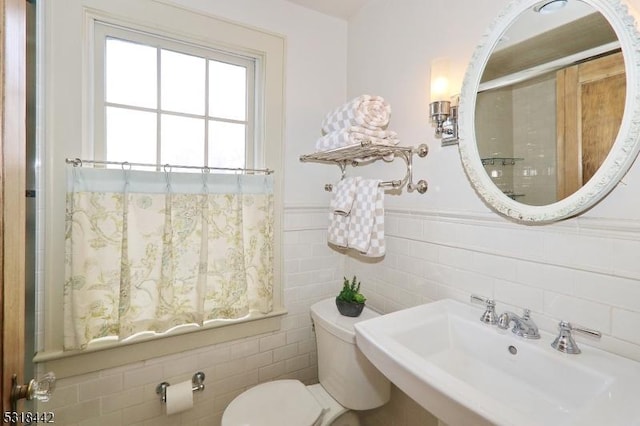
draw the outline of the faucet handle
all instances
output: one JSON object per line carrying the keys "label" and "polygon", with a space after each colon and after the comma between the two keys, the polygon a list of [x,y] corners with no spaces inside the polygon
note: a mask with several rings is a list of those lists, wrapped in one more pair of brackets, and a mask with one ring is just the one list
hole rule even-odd
{"label": "faucet handle", "polygon": [[481,321],[488,324],[493,325],[497,323],[498,319],[495,309],[495,300],[472,294],[470,297],[470,301],[473,303],[483,304],[487,307],[485,311],[480,318]]}
{"label": "faucet handle", "polygon": [[572,325],[571,323],[564,321],[560,321],[558,325],[559,335],[551,344],[551,346],[559,351],[570,354],[578,354],[582,352],[577,345],[571,333],[573,331],[579,332],[594,338],[601,338],[601,332],[578,325]]}

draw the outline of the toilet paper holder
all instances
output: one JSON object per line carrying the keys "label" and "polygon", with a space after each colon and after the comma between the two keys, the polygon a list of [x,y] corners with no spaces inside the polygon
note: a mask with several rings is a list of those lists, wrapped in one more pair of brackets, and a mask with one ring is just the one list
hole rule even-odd
{"label": "toilet paper holder", "polygon": [[[205,386],[204,384],[205,374],[202,372],[196,372],[192,377],[192,385],[193,383],[192,390],[193,392],[200,391],[204,390]],[[156,392],[161,398],[162,403],[166,403],[166,393],[167,389],[171,384],[167,382],[163,382],[158,384],[156,388]]]}

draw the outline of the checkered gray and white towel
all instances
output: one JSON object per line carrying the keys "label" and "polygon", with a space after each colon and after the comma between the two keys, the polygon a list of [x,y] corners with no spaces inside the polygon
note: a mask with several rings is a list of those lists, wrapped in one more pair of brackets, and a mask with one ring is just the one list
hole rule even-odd
{"label": "checkered gray and white towel", "polygon": [[351,219],[351,215],[344,215],[338,214],[331,208],[329,212],[328,241],[331,244],[341,248],[348,248],[348,240],[349,226]]}
{"label": "checkered gray and white towel", "polygon": [[332,208],[329,213],[328,242],[337,246],[355,249],[365,256],[372,257],[382,257],[385,253],[384,224],[384,189],[379,186],[380,180],[356,178],[356,185],[355,198],[348,214],[339,214]]}
{"label": "checkered gray and white towel", "polygon": [[357,184],[361,178],[359,177],[347,177],[337,182],[333,196],[330,202],[330,206],[333,213],[344,216],[350,214],[355,198]]}
{"label": "checkered gray and white towel", "polygon": [[315,145],[316,151],[320,152],[351,145],[360,144],[366,141],[370,141],[376,144],[396,145],[399,143],[399,139],[395,131],[380,129],[374,130],[363,127],[354,126],[349,127],[331,132],[321,137],[317,140]]}
{"label": "checkered gray and white towel", "polygon": [[373,130],[380,129],[386,127],[389,121],[391,110],[390,106],[381,96],[361,95],[330,112],[326,115],[322,123],[322,130],[324,134],[353,126],[359,126]]}
{"label": "checkered gray and white towel", "polygon": [[384,243],[384,189],[379,186],[380,180],[374,179],[361,179],[358,183],[356,190],[356,194],[351,214],[351,220],[349,225],[348,242],[348,247],[352,248],[360,252],[364,255],[373,257],[382,256],[385,250]]}

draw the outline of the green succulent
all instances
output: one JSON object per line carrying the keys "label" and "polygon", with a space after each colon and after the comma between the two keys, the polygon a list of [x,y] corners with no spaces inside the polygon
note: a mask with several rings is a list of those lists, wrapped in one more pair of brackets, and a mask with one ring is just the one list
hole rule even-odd
{"label": "green succulent", "polygon": [[363,303],[367,300],[360,292],[360,283],[361,282],[357,281],[355,274],[353,278],[350,282],[348,278],[344,277],[343,287],[337,298],[346,302]]}

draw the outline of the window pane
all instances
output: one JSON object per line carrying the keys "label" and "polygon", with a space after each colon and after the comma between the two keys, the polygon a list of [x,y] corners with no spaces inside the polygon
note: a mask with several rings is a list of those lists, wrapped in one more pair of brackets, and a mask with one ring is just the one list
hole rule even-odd
{"label": "window pane", "polygon": [[208,158],[209,162],[209,166],[216,167],[245,168],[245,125],[241,124],[213,121],[209,121],[209,134],[210,142]]}
{"label": "window pane", "polygon": [[221,62],[209,60],[209,116],[237,120],[246,120],[246,68]]}
{"label": "window pane", "polygon": [[157,108],[157,57],[156,48],[111,38],[106,39],[106,77],[105,81],[106,87],[106,102],[142,107]]}
{"label": "window pane", "polygon": [[161,120],[161,164],[167,163],[181,165],[204,166],[204,119],[199,119],[169,115],[162,115]]}
{"label": "window pane", "polygon": [[108,161],[152,163],[156,163],[156,114],[152,113],[114,107],[106,107],[106,138],[107,142],[106,157]]}
{"label": "window pane", "polygon": [[162,109],[177,112],[204,115],[205,103],[205,69],[206,63],[204,58],[174,52],[166,50],[161,50],[161,99]]}

